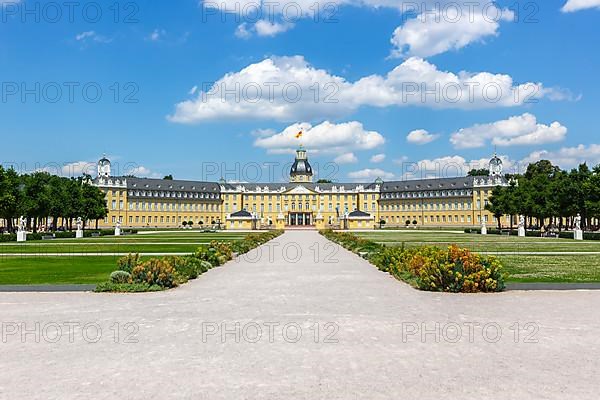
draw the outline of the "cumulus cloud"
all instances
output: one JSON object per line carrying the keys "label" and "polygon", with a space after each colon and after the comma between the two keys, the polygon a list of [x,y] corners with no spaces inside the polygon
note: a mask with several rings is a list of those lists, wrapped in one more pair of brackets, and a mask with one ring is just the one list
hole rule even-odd
{"label": "cumulus cloud", "polygon": [[200,91],[196,97],[176,104],[174,113],[167,117],[173,122],[190,124],[209,120],[264,119],[288,122],[301,120],[315,121],[347,115],[362,107],[391,107],[420,106],[438,109],[475,109],[518,106],[543,98],[559,99],[560,90],[545,87],[540,83],[529,82],[517,85],[509,75],[484,72],[474,73],[463,71],[457,73],[439,70],[436,66],[423,59],[415,57],[409,58],[385,75],[371,75],[352,82],[311,65],[301,56],[286,57],[272,57],[250,65],[237,72],[228,73],[213,84],[209,89]]}
{"label": "cumulus cloud", "polygon": [[567,128],[558,122],[553,122],[549,125],[538,123],[536,117],[528,113],[518,116],[514,116],[507,119],[486,124],[478,124],[471,127],[461,129],[451,135],[451,142],[455,148],[477,148],[487,146],[489,141],[492,145],[502,146],[535,145],[558,142],[566,139]]}
{"label": "cumulus cloud", "polygon": [[562,8],[561,10],[564,12],[573,12],[585,9],[596,8],[600,8],[600,0],[568,0]]}
{"label": "cumulus cloud", "polygon": [[525,165],[536,162],[540,160],[549,160],[554,164],[559,166],[564,169],[574,168],[583,163],[587,163],[591,167],[600,164],[600,144],[595,144],[585,145],[581,144],[573,147],[563,147],[554,151],[541,150],[532,152],[521,161]]}
{"label": "cumulus cloud", "polygon": [[[269,131],[261,131],[261,136],[255,140],[254,146],[266,149],[270,153],[280,154],[291,153],[301,144],[306,148],[317,153],[348,153],[359,150],[370,150],[385,144],[385,138],[378,132],[365,130],[362,124],[355,121],[337,124],[326,121],[318,125],[314,126],[308,123],[292,124],[279,133],[269,134]],[[302,136],[299,140],[296,134],[303,132]]]}
{"label": "cumulus cloud", "polygon": [[[451,155],[430,159],[424,159],[416,161],[411,161],[405,158],[395,163],[401,166],[401,175],[402,179],[426,179],[465,176],[472,169],[485,169],[489,167],[489,162],[491,157],[478,159],[473,159],[469,160],[462,156],[458,155]],[[505,172],[509,172],[515,167],[516,163],[505,155],[500,155]]]}
{"label": "cumulus cloud", "polygon": [[395,175],[393,173],[385,171],[381,169],[372,169],[366,168],[368,169],[364,169],[348,173],[348,177],[353,180],[361,182],[370,182],[374,181],[378,178],[385,180],[390,180],[395,179]]}
{"label": "cumulus cloud", "polygon": [[370,159],[370,162],[375,163],[380,163],[384,161],[386,157],[386,155],[384,154],[375,154],[377,155],[373,155]]}
{"label": "cumulus cloud", "polygon": [[334,162],[338,164],[350,164],[358,162],[358,159],[355,154],[350,152],[351,153],[345,153],[335,157]]}
{"label": "cumulus cloud", "polygon": [[507,9],[501,9],[492,3],[487,5],[482,3],[473,7],[462,7],[456,2],[456,6],[444,8],[438,7],[420,14],[415,18],[409,20],[394,31],[391,42],[394,47],[391,57],[403,57],[416,56],[425,58],[453,50],[458,50],[472,43],[483,42],[485,38],[499,36],[500,21],[513,21],[514,13]]}
{"label": "cumulus cloud", "polygon": [[252,24],[247,22],[240,23],[235,31],[235,35],[240,38],[245,39],[251,38],[253,35],[264,37],[272,37],[291,29],[294,25],[290,23],[282,23],[265,20],[260,20]]}
{"label": "cumulus cloud", "polygon": [[439,135],[430,133],[426,130],[420,129],[419,130],[415,130],[411,132],[407,135],[407,141],[413,144],[422,145],[430,143],[435,140],[439,137]]}

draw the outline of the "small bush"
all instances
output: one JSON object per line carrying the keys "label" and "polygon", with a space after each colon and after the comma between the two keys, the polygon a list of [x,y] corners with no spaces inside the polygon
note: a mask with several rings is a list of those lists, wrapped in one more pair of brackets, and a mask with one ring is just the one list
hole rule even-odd
{"label": "small bush", "polygon": [[145,283],[151,286],[156,285],[166,288],[177,287],[177,274],[173,265],[163,259],[158,259],[154,258],[134,267],[132,271],[132,279],[134,283]]}
{"label": "small bush", "polygon": [[121,258],[117,261],[118,269],[122,271],[124,271],[130,273],[132,272],[134,267],[138,265],[140,262],[140,257],[138,253],[131,253]]}
{"label": "small bush", "polygon": [[131,274],[128,272],[122,270],[118,270],[111,273],[110,277],[110,281],[113,283],[119,284],[126,283],[130,283],[131,279]]}
{"label": "small bush", "polygon": [[200,261],[200,271],[202,271],[202,273],[206,272],[214,267],[212,265],[210,262],[206,261]]}

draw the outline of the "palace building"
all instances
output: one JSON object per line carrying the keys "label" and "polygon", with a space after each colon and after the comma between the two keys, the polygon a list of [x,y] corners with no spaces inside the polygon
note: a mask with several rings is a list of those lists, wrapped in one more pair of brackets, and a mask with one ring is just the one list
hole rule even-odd
{"label": "palace building", "polygon": [[489,163],[490,176],[464,177],[383,182],[380,178],[370,183],[313,183],[313,171],[305,149],[299,148],[290,171],[289,183],[231,183],[157,179],[111,176],[111,163],[104,157],[98,163],[98,176],[92,182],[105,192],[109,214],[99,225],[104,228],[113,227],[118,223],[125,227],[142,227],[173,228],[187,225],[234,230],[269,229],[292,227],[304,227],[344,229],[369,229],[405,226],[456,227],[479,226],[484,222],[490,224],[495,222],[492,214],[484,210],[493,187],[509,184],[502,174],[502,162],[496,155]]}

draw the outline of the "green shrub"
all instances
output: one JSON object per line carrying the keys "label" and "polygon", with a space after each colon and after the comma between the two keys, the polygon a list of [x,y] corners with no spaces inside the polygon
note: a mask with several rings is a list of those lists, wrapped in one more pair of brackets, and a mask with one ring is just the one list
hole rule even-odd
{"label": "green shrub", "polygon": [[207,261],[202,261],[201,259],[200,264],[200,271],[202,271],[202,273],[206,272],[211,269],[213,268],[213,267],[211,263]]}
{"label": "green shrub", "polygon": [[134,267],[132,271],[132,279],[134,283],[145,283],[151,286],[156,285],[166,288],[177,287],[177,279],[178,277],[174,267],[168,262],[163,259],[159,259],[153,258]]}
{"label": "green shrub", "polygon": [[131,274],[128,272],[122,270],[118,270],[111,273],[110,278],[110,282],[120,284],[125,283],[130,283],[131,279]]}
{"label": "green shrub", "polygon": [[117,261],[118,269],[130,273],[132,272],[134,267],[138,265],[140,262],[140,257],[138,253],[131,253],[121,258]]}
{"label": "green shrub", "polygon": [[197,278],[200,273],[200,267],[201,261],[195,257],[190,256],[182,257],[175,256],[171,256],[163,259],[165,262],[170,264],[174,269],[179,278],[177,280],[179,284],[184,283],[191,279],[192,280]]}
{"label": "green shrub", "polygon": [[119,283],[105,282],[97,285],[94,291],[98,293],[104,293],[108,292],[119,293],[131,293],[152,292],[161,291],[165,289],[161,286],[155,285],[149,285],[145,283]]}

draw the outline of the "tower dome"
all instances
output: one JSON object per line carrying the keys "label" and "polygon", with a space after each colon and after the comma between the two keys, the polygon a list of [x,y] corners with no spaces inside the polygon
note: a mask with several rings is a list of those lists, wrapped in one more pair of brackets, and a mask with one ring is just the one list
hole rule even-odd
{"label": "tower dome", "polygon": [[107,159],[106,156],[102,156],[104,157],[98,161],[97,167],[98,177],[110,177],[111,173],[111,164],[110,160]]}
{"label": "tower dome", "polygon": [[290,170],[290,182],[312,182],[313,175],[313,171],[311,166],[307,158],[307,154],[306,150],[301,147],[296,152],[296,157],[294,162]]}
{"label": "tower dome", "polygon": [[496,153],[495,153],[493,158],[490,160],[489,165],[490,176],[501,176],[502,174],[503,168],[503,164],[502,160],[498,157]]}

